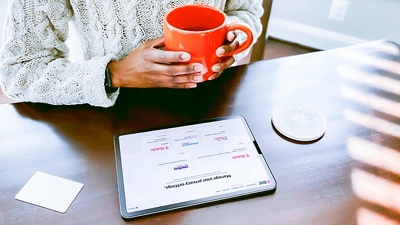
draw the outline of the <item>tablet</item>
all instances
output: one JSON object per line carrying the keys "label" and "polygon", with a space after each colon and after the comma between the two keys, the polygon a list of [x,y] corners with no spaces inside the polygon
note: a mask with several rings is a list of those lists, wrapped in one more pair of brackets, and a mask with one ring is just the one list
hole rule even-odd
{"label": "tablet", "polygon": [[120,207],[121,216],[125,218],[133,218],[156,213],[248,195],[273,191],[276,187],[276,181],[244,117],[240,116],[231,116],[212,119],[191,124],[182,124],[177,126],[160,128],[127,133],[115,134],[114,139]]}

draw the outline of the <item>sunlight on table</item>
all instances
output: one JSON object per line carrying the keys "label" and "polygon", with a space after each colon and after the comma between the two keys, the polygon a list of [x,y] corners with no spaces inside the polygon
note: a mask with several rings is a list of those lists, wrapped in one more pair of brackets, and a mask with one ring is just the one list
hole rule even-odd
{"label": "sunlight on table", "polygon": [[[346,107],[343,112],[346,118],[354,124],[371,130],[371,135],[364,137],[358,137],[354,134],[347,138],[347,150],[353,159],[364,164],[361,168],[353,168],[351,174],[352,187],[356,196],[365,202],[356,212],[357,221],[358,225],[380,224],[400,225],[394,218],[400,216],[400,149],[394,149],[384,146],[385,141],[398,141],[400,137],[400,125],[387,119],[391,117],[396,119],[400,118],[400,78],[400,63],[377,57],[372,54],[342,50],[337,55],[352,62],[361,62],[370,66],[373,71],[385,71],[388,76],[376,74],[353,67],[353,64],[340,65],[337,69],[339,76],[352,82],[347,86],[343,85],[340,89],[341,96],[354,104],[367,107],[368,111],[361,112]],[[384,44],[373,51],[378,51],[380,55],[385,55],[389,58],[400,56],[400,50],[396,45]],[[374,90],[366,93],[365,88]]]}

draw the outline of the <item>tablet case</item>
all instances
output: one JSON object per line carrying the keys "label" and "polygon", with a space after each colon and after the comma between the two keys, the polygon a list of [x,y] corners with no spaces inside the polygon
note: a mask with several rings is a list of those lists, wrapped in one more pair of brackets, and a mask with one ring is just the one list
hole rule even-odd
{"label": "tablet case", "polygon": [[170,127],[162,127],[125,133],[119,133],[114,136],[114,142],[121,217],[126,218],[133,218],[166,211],[245,196],[256,194],[272,193],[276,188],[276,181],[244,117],[240,116],[231,116],[211,119],[188,124],[181,124]]}

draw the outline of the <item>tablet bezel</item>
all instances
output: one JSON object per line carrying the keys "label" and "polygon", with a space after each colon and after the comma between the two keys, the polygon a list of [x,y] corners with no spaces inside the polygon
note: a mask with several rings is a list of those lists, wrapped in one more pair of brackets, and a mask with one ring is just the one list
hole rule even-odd
{"label": "tablet bezel", "polygon": [[[241,197],[264,193],[269,193],[275,191],[277,184],[275,179],[261,150],[258,145],[256,140],[246,120],[243,116],[227,116],[223,117],[220,117],[189,123],[154,128],[142,130],[114,134],[114,145],[116,165],[117,175],[117,180],[119,196],[120,213],[123,218],[130,219],[163,212],[199,205],[220,201]],[[154,131],[200,124],[218,121],[240,118],[258,152],[261,161],[268,176],[270,177],[271,185],[265,186],[261,186],[253,188],[230,193],[221,194],[209,197],[173,204],[132,212],[128,212],[126,208],[125,188],[124,184],[119,137],[124,136],[124,135],[137,134],[145,132]]]}

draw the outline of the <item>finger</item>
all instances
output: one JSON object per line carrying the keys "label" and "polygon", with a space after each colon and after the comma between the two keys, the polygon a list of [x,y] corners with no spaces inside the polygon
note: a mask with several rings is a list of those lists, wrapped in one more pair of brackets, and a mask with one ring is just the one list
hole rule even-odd
{"label": "finger", "polygon": [[166,51],[152,48],[147,50],[144,55],[144,58],[149,61],[163,64],[181,62],[185,62],[189,61],[191,57],[189,53],[185,52],[182,52]]}
{"label": "finger", "polygon": [[175,76],[161,75],[152,74],[148,76],[148,79],[153,80],[153,84],[154,82],[156,87],[176,88],[183,89],[193,88],[197,87],[197,83],[201,81],[204,77],[199,73],[196,74],[188,75]]}
{"label": "finger", "polygon": [[[187,75],[176,76],[162,75],[155,73],[146,73],[148,74],[143,74],[135,79],[140,80],[141,84],[140,87],[143,88],[157,88],[155,87],[162,88],[160,87],[167,88],[193,88],[197,87],[197,83],[200,81],[195,81],[193,80],[198,80],[200,77],[202,80],[202,75],[199,73],[195,74]],[[197,76],[199,78],[194,78]]]}
{"label": "finger", "polygon": [[227,39],[229,42],[233,42],[236,38],[236,33],[233,31],[229,31],[227,34]]}
{"label": "finger", "polygon": [[197,86],[197,84],[195,83],[186,83],[184,84],[176,84],[174,88],[179,89],[187,89],[196,88]]}
{"label": "finger", "polygon": [[203,81],[203,77],[200,72],[195,74],[185,75],[174,76],[170,76],[170,82],[176,84],[193,83],[198,83]]}
{"label": "finger", "polygon": [[[189,53],[185,52],[180,52],[166,51],[160,50],[158,49],[154,49],[156,47],[161,47],[165,46],[164,37],[160,37],[150,41],[149,42],[148,44],[151,49],[152,47],[154,51],[155,50],[153,53],[153,50],[150,54],[157,54],[158,56],[159,57],[155,56],[160,60],[157,62],[162,63],[181,62],[185,62],[190,60],[191,57]],[[149,56],[152,57],[151,55]],[[156,62],[158,61],[153,61]]]}
{"label": "finger", "polygon": [[232,42],[228,44],[224,45],[220,47],[216,50],[216,54],[218,57],[222,57],[224,55],[228,54],[233,51],[237,49],[239,45],[239,42],[235,40],[235,41]]}
{"label": "finger", "polygon": [[216,79],[223,73],[223,70],[220,71],[212,74],[208,77],[209,82],[210,81]]}
{"label": "finger", "polygon": [[150,65],[152,66],[146,70],[151,73],[164,75],[173,76],[184,75],[198,73],[202,71],[203,69],[203,65],[199,63],[181,64],[161,64],[154,63]]}
{"label": "finger", "polygon": [[228,68],[235,62],[235,59],[232,55],[231,57],[227,57],[222,59],[221,62],[218,63],[212,66],[212,68],[211,68],[213,72],[217,73],[222,71]]}
{"label": "finger", "polygon": [[188,81],[189,82],[182,82],[185,80],[190,80],[190,78],[184,77],[178,76],[180,77],[168,77],[168,79],[166,79],[165,84],[164,86],[168,88],[182,89],[186,89],[195,88],[197,87],[197,83],[196,82],[192,82]]}

